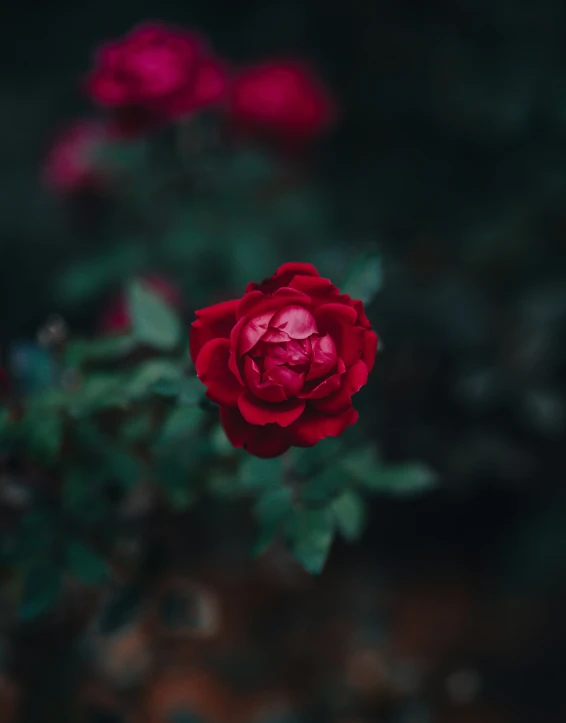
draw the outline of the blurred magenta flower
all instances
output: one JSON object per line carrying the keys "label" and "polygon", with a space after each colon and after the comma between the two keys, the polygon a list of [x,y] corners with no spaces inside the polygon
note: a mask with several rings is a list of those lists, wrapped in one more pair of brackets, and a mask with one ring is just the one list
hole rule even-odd
{"label": "blurred magenta flower", "polygon": [[236,125],[241,128],[276,135],[292,142],[307,140],[320,134],[335,118],[336,110],[333,98],[313,71],[307,66],[295,60],[270,61],[242,70],[233,81],[229,101],[229,112]]}
{"label": "blurred magenta flower", "polygon": [[86,80],[86,90],[95,102],[118,111],[118,117],[125,116],[129,126],[138,130],[183,117],[219,102],[224,98],[227,88],[227,76],[223,63],[209,50],[201,35],[155,22],[139,25],[123,38],[101,46],[95,56],[95,65]]}
{"label": "blurred magenta flower", "polygon": [[[100,316],[99,325],[99,332],[104,335],[112,335],[126,333],[130,330],[131,322],[126,293],[122,292],[111,300]],[[142,278],[142,282],[150,291],[154,293],[174,309],[178,310],[182,308],[184,300],[180,291],[170,280],[158,275],[147,275]]]}
{"label": "blurred magenta flower", "polygon": [[86,119],[78,119],[61,131],[50,148],[45,159],[42,174],[43,181],[46,187],[53,192],[60,193],[69,193],[104,186],[107,179],[107,172],[96,161],[97,154],[100,150],[110,139],[111,134],[108,128],[103,122]]}

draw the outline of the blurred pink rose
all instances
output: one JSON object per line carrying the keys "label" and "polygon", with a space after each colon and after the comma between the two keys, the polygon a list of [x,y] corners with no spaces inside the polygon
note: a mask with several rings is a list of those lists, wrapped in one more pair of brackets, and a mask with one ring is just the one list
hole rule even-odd
{"label": "blurred pink rose", "polygon": [[291,141],[303,141],[318,135],[330,125],[335,117],[335,104],[329,92],[316,75],[309,67],[295,60],[266,61],[243,70],[237,75],[232,84],[229,100],[229,113],[238,127],[277,135]]}
{"label": "blurred pink rose", "polygon": [[[127,333],[131,327],[131,322],[127,300],[125,293],[121,293],[111,301],[103,311],[99,321],[99,332],[104,335],[111,335]],[[179,289],[167,279],[158,275],[149,275],[142,278],[142,282],[149,290],[153,292],[174,309],[179,310],[183,307],[183,297]]]}
{"label": "blurred pink rose", "polygon": [[125,116],[131,125],[138,130],[182,117],[219,102],[224,98],[227,88],[227,75],[222,63],[210,51],[200,35],[158,23],[146,23],[135,28],[123,38],[103,45],[96,53],[94,67],[86,79],[86,90],[93,100],[103,106],[115,109],[120,117]]}
{"label": "blurred pink rose", "polygon": [[43,170],[43,182],[49,190],[58,193],[68,193],[104,186],[107,179],[107,173],[96,161],[96,155],[109,139],[111,134],[104,123],[97,121],[85,119],[79,119],[61,131],[50,148],[45,159]]}

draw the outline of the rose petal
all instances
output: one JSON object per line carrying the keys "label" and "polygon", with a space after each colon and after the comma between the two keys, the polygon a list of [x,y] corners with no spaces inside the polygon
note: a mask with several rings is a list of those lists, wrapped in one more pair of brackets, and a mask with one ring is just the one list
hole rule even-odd
{"label": "rose petal", "polygon": [[350,325],[355,324],[357,317],[357,312],[352,307],[337,303],[328,303],[321,307],[317,311],[317,318],[325,318],[337,319]]}
{"label": "rose petal", "polygon": [[365,312],[363,304],[361,301],[353,301],[353,306],[357,312],[357,324],[367,329],[371,329],[371,324]]}
{"label": "rose petal", "polygon": [[197,72],[197,75],[193,89],[193,106],[196,108],[216,103],[222,99],[226,92],[228,84],[228,80],[226,70],[218,60],[214,58],[207,58],[201,62]]}
{"label": "rose petal", "polygon": [[285,331],[292,339],[305,339],[318,332],[314,316],[303,306],[288,306],[274,315],[270,322],[270,326]]}
{"label": "rose petal", "polygon": [[315,381],[305,387],[298,395],[300,398],[304,398],[312,400],[327,397],[340,389],[342,381],[342,376],[345,372],[346,368],[342,360],[338,359],[336,372],[322,381]]}
{"label": "rose petal", "polygon": [[276,404],[271,404],[263,401],[253,396],[248,390],[239,397],[238,406],[243,416],[250,424],[261,425],[272,423],[276,424],[282,427],[286,427],[294,422],[301,414],[305,408],[305,404],[304,400],[294,399]]}
{"label": "rose petal", "polygon": [[260,369],[254,360],[249,356],[245,358],[244,367],[245,380],[251,392],[256,396],[265,401],[273,403],[285,401],[287,397],[282,385],[275,380],[268,379],[262,382]]}
{"label": "rose petal", "polygon": [[339,294],[338,288],[331,283],[327,278],[298,275],[290,281],[289,286],[308,295],[315,306],[319,306],[325,303],[332,303]]}
{"label": "rose petal", "polygon": [[242,355],[251,350],[267,331],[270,321],[274,315],[274,312],[269,312],[253,318],[243,327],[236,347],[238,355]]}
{"label": "rose petal", "polygon": [[301,416],[288,430],[290,438],[292,446],[309,447],[314,445],[321,440],[329,436],[336,437],[343,433],[347,427],[356,422],[358,418],[358,413],[351,407],[350,407],[335,415],[327,415],[313,408],[307,408]]}
{"label": "rose petal", "polygon": [[228,339],[212,339],[203,346],[196,360],[196,367],[197,375],[203,384],[208,386],[207,397],[219,404],[229,406],[234,406],[238,405],[238,399],[244,390],[230,370],[228,364],[230,349],[230,343]]}
{"label": "rose petal", "polygon": [[317,337],[313,336],[310,341],[312,345],[312,360],[310,369],[307,378],[308,381],[318,378],[329,372],[335,366],[338,357],[336,347],[330,335],[327,334],[322,337]]}
{"label": "rose petal", "polygon": [[363,327],[354,326],[357,316],[355,309],[341,304],[327,304],[314,311],[320,334],[330,334],[336,346],[338,356],[344,360],[346,366],[350,366],[360,359],[364,346],[364,331]]}
{"label": "rose petal", "polygon": [[279,343],[285,343],[291,341],[291,337],[286,333],[277,329],[273,328],[269,328],[266,332],[262,338],[262,342],[269,342],[270,344]]}
{"label": "rose petal", "polygon": [[276,289],[273,294],[267,295],[257,290],[246,293],[239,303],[237,311],[237,320],[246,315],[249,319],[266,313],[270,311],[276,311],[290,305],[300,305],[308,308],[311,302],[308,296],[294,289],[286,288]]}
{"label": "rose petal", "polygon": [[374,331],[366,330],[364,336],[364,345],[362,353],[362,359],[370,373],[373,368],[378,348],[378,338]]}
{"label": "rose petal", "polygon": [[318,277],[319,273],[313,265],[307,263],[293,262],[289,262],[279,267],[273,276],[258,283],[252,282],[246,287],[246,292],[258,289],[265,293],[271,293],[279,288],[289,286],[289,282],[297,275],[312,277]]}
{"label": "rose petal", "polygon": [[265,376],[282,387],[287,399],[295,396],[302,389],[304,381],[304,375],[291,370],[285,366],[275,366],[268,370]]}
{"label": "rose petal", "polygon": [[300,262],[287,262],[278,267],[274,275],[275,278],[279,279],[285,276],[290,275],[294,276],[298,274],[305,276],[319,277],[319,273],[315,267],[312,264]]}
{"label": "rose petal", "polygon": [[232,330],[236,323],[236,311],[239,300],[233,300],[220,303],[197,311],[196,314],[197,319],[192,325],[190,331],[190,352],[192,360],[195,364],[200,351],[207,342],[215,338],[229,338]]}
{"label": "rose petal", "polygon": [[360,388],[366,384],[368,376],[368,371],[366,365],[360,360],[349,368],[342,377],[342,381],[340,389],[333,394],[324,398],[313,400],[312,405],[317,409],[325,413],[330,414],[338,413],[350,406],[352,394],[356,393]]}
{"label": "rose petal", "polygon": [[220,420],[227,437],[236,448],[245,448],[249,453],[262,458],[269,458],[278,456],[284,453],[290,446],[286,430],[275,424],[268,424],[264,426],[251,425],[244,419],[238,409],[222,407],[220,411]]}
{"label": "rose petal", "polygon": [[122,84],[110,75],[96,72],[87,77],[85,84],[85,88],[87,93],[91,96],[99,103],[106,106],[116,106],[126,102],[128,95],[128,88]]}

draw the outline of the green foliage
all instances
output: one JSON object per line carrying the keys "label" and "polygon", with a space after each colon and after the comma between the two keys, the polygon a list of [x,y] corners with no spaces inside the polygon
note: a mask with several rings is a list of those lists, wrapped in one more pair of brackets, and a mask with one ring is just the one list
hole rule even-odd
{"label": "green foliage", "polygon": [[79,580],[87,585],[99,585],[107,579],[108,575],[107,563],[97,554],[79,541],[72,541],[68,543],[67,552],[67,570]]}
{"label": "green foliage", "polygon": [[63,428],[62,421],[56,409],[42,409],[37,407],[40,405],[31,405],[28,409],[24,418],[20,424],[19,432],[25,440],[27,451],[31,459],[47,466],[54,464],[57,459],[61,447]]}
{"label": "green foliage", "polygon": [[30,568],[25,575],[25,579],[19,612],[19,616],[22,621],[31,621],[45,614],[52,608],[58,597],[61,585],[61,575],[57,565],[48,561],[37,563]]}
{"label": "green foliage", "polygon": [[256,518],[263,527],[275,528],[285,521],[293,511],[292,491],[287,487],[283,486],[279,486],[264,492],[258,499],[254,507],[254,513]]}
{"label": "green foliage", "polygon": [[133,336],[139,342],[163,351],[169,351],[175,347],[180,340],[181,330],[180,322],[177,316],[170,306],[145,287],[143,283],[136,281],[131,284],[128,291],[128,302],[133,328]]}
{"label": "green foliage", "polygon": [[[262,554],[274,540],[286,543],[298,562],[313,575],[322,571],[336,533],[350,543],[358,539],[368,522],[364,493],[404,494],[428,489],[434,477],[421,465],[384,466],[361,439],[351,448],[343,439],[329,438],[312,448],[294,449],[281,458],[262,460],[232,446],[219,423],[216,405],[208,401],[188,354],[189,323],[143,280],[151,273],[172,274],[193,309],[242,292],[248,282],[270,275],[280,264],[290,260],[318,262],[323,275],[327,268],[342,269],[349,255],[341,242],[332,243],[333,223],[327,198],[293,163],[258,146],[233,144],[220,147],[216,130],[205,116],[182,127],[137,141],[109,143],[94,160],[111,179],[96,252],[72,260],[56,281],[53,300],[67,308],[97,305],[113,288],[126,303],[127,331],[114,336],[86,338],[71,333],[39,345],[25,342],[13,345],[8,356],[10,371],[17,381],[17,390],[0,410],[1,453],[18,455],[40,480],[8,555],[23,581],[22,617],[28,619],[46,612],[62,590],[61,582],[70,576],[88,586],[104,586],[108,581],[130,503],[141,485],[151,499],[177,513],[197,504],[203,495],[249,506],[259,529],[252,554]],[[380,254],[373,246],[354,259],[341,290],[368,304],[382,285]]]}
{"label": "green foliage", "polygon": [[366,509],[364,501],[360,494],[353,490],[346,490],[332,502],[332,508],[337,526],[344,539],[350,542],[357,540],[361,534],[366,520]]}
{"label": "green foliage", "polygon": [[167,448],[180,443],[185,443],[198,429],[205,415],[203,411],[197,407],[180,406],[173,409],[165,421],[158,437],[156,443],[159,448]]}
{"label": "green foliage", "polygon": [[349,294],[352,298],[360,300],[365,304],[369,304],[380,289],[382,285],[382,271],[379,252],[375,249],[360,255],[354,262],[347,275],[346,281],[342,286],[343,293]]}
{"label": "green foliage", "polygon": [[239,481],[241,489],[251,491],[256,490],[260,491],[263,490],[268,494],[272,491],[280,489],[283,479],[283,471],[281,458],[269,459],[260,459],[255,457],[247,456],[240,465]]}
{"label": "green foliage", "polygon": [[343,456],[340,462],[341,469],[352,479],[357,482],[368,491],[396,495],[414,494],[426,491],[436,483],[436,474],[425,465],[419,462],[390,465],[384,465],[378,459],[373,445],[353,451]]}
{"label": "green foliage", "polygon": [[315,510],[306,510],[298,510],[291,518],[286,528],[286,533],[294,556],[301,565],[310,573],[317,574],[321,572],[324,566],[332,544],[334,533],[334,521],[332,513],[329,509]]}

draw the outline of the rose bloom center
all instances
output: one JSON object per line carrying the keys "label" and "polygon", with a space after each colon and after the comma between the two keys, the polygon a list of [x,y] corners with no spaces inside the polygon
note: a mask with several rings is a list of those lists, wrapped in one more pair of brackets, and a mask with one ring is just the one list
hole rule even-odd
{"label": "rose bloom center", "polygon": [[290,306],[276,313],[269,313],[253,319],[244,327],[239,346],[240,362],[247,386],[254,395],[268,402],[281,402],[294,397],[315,398],[325,396],[339,387],[341,374],[345,371],[344,365],[337,355],[335,344],[330,336],[320,334],[313,316],[307,309],[297,306]]}

